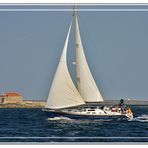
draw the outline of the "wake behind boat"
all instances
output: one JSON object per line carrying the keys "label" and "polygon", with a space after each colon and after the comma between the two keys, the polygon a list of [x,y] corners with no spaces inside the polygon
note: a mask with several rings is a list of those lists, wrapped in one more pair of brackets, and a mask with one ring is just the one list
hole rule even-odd
{"label": "wake behind boat", "polygon": [[74,12],[75,28],[75,37],[76,65],[75,63],[76,67],[77,86],[76,88],[74,84],[68,70],[66,57],[67,53],[67,49],[72,22],[70,25],[65,43],[61,57],[54,77],[49,94],[49,96],[45,108],[43,109],[46,113],[48,117],[57,117],[62,116],[71,118],[76,119],[81,118],[85,119],[85,118],[89,119],[104,118],[109,118],[107,117],[115,118],[124,117],[129,118],[133,118],[133,116],[132,112],[130,108],[125,108],[124,105],[115,106],[111,107],[107,106],[102,106],[98,105],[96,106],[88,105],[89,103],[96,102],[102,102],[104,101],[102,96],[98,88],[92,75],[88,65],[86,59],[84,52],[82,43],[79,29],[78,20],[76,12]]}

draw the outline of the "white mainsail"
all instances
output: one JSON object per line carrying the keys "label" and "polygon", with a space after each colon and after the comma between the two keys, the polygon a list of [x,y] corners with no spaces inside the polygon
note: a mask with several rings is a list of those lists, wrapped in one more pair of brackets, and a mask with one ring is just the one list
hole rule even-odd
{"label": "white mainsail", "polygon": [[67,36],[63,50],[55,75],[52,83],[48,98],[47,103],[45,107],[52,109],[57,109],[64,108],[81,105],[85,103],[74,85],[68,70],[66,56],[67,52],[67,48],[68,44],[69,36],[71,28],[71,23],[69,29]]}
{"label": "white mainsail", "polygon": [[77,88],[80,94],[83,98],[85,102],[102,102],[103,100],[103,98],[100,92],[97,87],[95,82],[90,71],[89,67],[87,63],[83,49],[83,46],[81,40],[79,29],[77,16],[75,13],[75,40],[76,58],[76,66],[77,84]]}

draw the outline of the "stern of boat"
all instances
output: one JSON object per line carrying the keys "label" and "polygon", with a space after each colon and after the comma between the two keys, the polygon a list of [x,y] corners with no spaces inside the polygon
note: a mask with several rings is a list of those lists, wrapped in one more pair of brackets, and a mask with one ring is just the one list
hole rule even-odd
{"label": "stern of boat", "polygon": [[133,113],[131,109],[132,108],[128,108],[126,111],[126,115],[129,119],[133,119]]}

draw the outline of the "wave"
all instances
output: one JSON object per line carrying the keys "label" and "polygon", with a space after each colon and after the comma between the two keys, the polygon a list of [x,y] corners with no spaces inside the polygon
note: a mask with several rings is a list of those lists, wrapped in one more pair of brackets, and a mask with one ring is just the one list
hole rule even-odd
{"label": "wave", "polygon": [[127,121],[133,121],[144,122],[148,122],[148,115],[147,114],[143,114],[140,116],[132,118],[134,119],[130,119]]}
{"label": "wave", "polygon": [[89,119],[84,119],[86,120],[82,119],[73,119],[66,117],[61,116],[57,117],[47,118],[48,121],[54,121],[67,122],[81,123],[94,123],[99,122],[100,123],[105,122],[109,122],[114,120],[112,119],[93,119],[95,120]]}
{"label": "wave", "polygon": [[72,120],[70,118],[61,116],[59,117],[48,118],[46,119],[52,121],[61,120]]}

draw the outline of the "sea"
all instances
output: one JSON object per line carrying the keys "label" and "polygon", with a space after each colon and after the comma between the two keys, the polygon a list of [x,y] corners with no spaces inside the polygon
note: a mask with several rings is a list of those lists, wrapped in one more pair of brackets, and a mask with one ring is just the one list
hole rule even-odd
{"label": "sea", "polygon": [[83,142],[148,142],[148,106],[131,106],[134,113],[134,117],[132,120],[124,119],[124,120],[119,118],[118,120],[111,119],[101,120],[86,120],[82,119],[76,120],[68,118],[60,117],[51,118],[47,118],[45,114],[41,108],[30,109],[26,108],[0,108],[0,142],[47,142],[51,143],[62,142],[76,142],[74,143]]}

